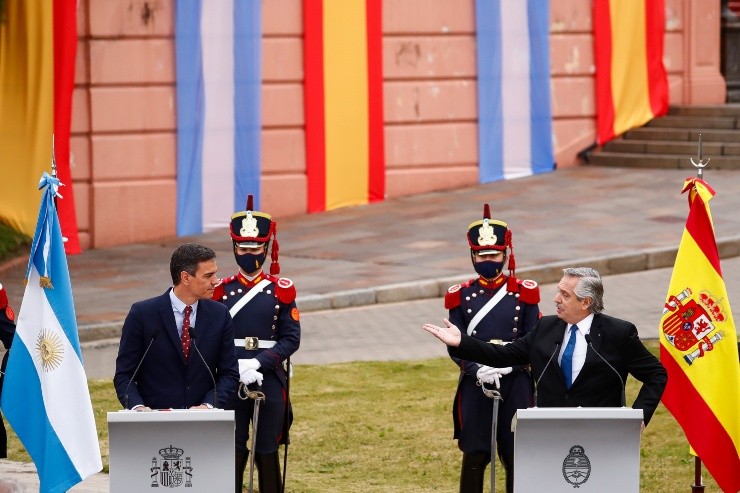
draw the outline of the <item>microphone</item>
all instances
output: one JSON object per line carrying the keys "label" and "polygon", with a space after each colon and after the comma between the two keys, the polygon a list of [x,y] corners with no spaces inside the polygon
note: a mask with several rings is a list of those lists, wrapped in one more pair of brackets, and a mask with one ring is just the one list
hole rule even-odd
{"label": "microphone", "polygon": [[558,340],[555,344],[555,348],[542,371],[539,377],[534,384],[534,407],[538,407],[538,385],[540,381],[543,377],[545,372],[549,366],[555,355],[559,350],[561,344]]}
{"label": "microphone", "polygon": [[196,335],[195,328],[191,326],[188,330],[194,347],[200,358],[204,364],[212,380],[214,389],[214,408],[218,408],[218,397],[216,383],[214,376],[209,367],[205,359],[195,343]]}
{"label": "microphone", "polygon": [[124,406],[127,410],[129,408],[128,403],[128,393],[131,386],[136,376],[148,353],[154,341],[158,337],[159,333],[159,329],[155,329],[153,333],[150,341],[146,349],[134,371],[127,385],[124,396]]}
{"label": "microphone", "polygon": [[617,376],[619,380],[621,387],[621,406],[626,408],[626,400],[625,387],[624,382],[621,376],[613,366],[593,347],[593,342],[590,334],[586,334],[585,339],[587,344],[593,351]]}

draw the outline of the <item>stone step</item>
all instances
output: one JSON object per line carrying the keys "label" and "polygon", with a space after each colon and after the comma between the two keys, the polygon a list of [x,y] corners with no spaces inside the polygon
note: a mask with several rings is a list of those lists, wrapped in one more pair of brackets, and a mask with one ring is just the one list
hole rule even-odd
{"label": "stone step", "polygon": [[698,145],[699,135],[701,134],[703,143],[712,142],[735,143],[740,143],[740,131],[736,130],[700,130],[681,128],[640,127],[626,132],[623,137],[630,140],[650,140],[673,141],[688,141]]}
{"label": "stone step", "polygon": [[654,119],[647,123],[645,127],[674,128],[682,128],[698,130],[711,129],[740,130],[740,117],[685,116],[668,116]]}
{"label": "stone step", "polygon": [[736,118],[740,117],[740,104],[734,104],[695,106],[672,106],[669,108],[668,115],[673,116],[709,117],[721,117]]}
{"label": "stone step", "polygon": [[642,127],[634,129],[583,156],[583,160],[589,165],[643,168],[672,168],[685,169],[690,172],[695,169],[691,163],[692,158],[697,161],[699,138],[702,142],[702,157],[710,159],[710,169],[740,169],[740,103],[708,106],[671,106],[668,115],[651,121]]}
{"label": "stone step", "polygon": [[[619,138],[607,143],[603,147],[603,151],[608,152],[635,153],[674,155],[681,155],[687,157],[696,157],[698,150],[698,143],[675,141],[634,140],[623,138]],[[707,142],[704,139],[702,145],[703,156],[708,157],[723,156],[740,156],[740,143]]]}
{"label": "stone step", "polygon": [[[666,154],[656,154],[652,155],[644,154],[620,152],[606,152],[602,150],[589,154],[587,164],[595,166],[603,166],[643,168],[685,169],[691,173],[695,170],[688,156],[682,156]],[[710,157],[710,161],[708,169],[727,169],[740,170],[740,157],[720,156],[722,157]]]}

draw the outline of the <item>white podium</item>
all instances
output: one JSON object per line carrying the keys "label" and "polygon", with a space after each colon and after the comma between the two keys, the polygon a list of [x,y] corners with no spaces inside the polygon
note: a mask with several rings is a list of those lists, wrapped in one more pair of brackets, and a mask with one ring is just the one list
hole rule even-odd
{"label": "white podium", "polygon": [[139,412],[125,410],[107,413],[109,434],[110,474],[110,492],[157,492],[164,488],[177,490],[189,493],[204,492],[234,492],[234,412],[218,409],[208,410],[182,410]]}
{"label": "white podium", "polygon": [[639,492],[641,423],[643,418],[642,410],[627,408],[531,408],[518,410],[511,427],[515,434],[515,448],[514,457],[515,467],[514,488],[517,493],[546,492],[550,493],[565,492],[577,493]]}

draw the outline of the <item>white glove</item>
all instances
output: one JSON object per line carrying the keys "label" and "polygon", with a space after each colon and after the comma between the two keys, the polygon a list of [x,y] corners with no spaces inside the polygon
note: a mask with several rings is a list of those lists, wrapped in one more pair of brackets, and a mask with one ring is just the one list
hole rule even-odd
{"label": "white glove", "polygon": [[512,372],[512,367],[498,368],[491,367],[482,365],[477,372],[476,375],[479,381],[483,383],[490,384],[494,384],[498,390],[500,388],[500,378]]}
{"label": "white glove", "polygon": [[261,363],[255,358],[248,359],[238,359],[239,369],[240,374],[245,370],[249,369],[253,370],[257,370],[261,367]]}
{"label": "white glove", "polygon": [[263,374],[256,370],[252,369],[247,369],[240,372],[240,382],[245,385],[249,385],[255,382],[259,385],[261,385],[263,380]]}

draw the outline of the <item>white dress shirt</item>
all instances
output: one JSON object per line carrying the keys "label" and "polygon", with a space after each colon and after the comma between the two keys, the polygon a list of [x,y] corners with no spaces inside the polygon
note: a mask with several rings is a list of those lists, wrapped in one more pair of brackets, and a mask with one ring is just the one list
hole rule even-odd
{"label": "white dress shirt", "polygon": [[[174,315],[179,336],[182,337],[182,328],[184,317],[184,310],[187,305],[174,294],[174,288],[169,293],[169,294]],[[198,303],[197,300],[194,304],[190,305],[193,308],[190,316],[190,326],[195,327],[196,316]]]}

